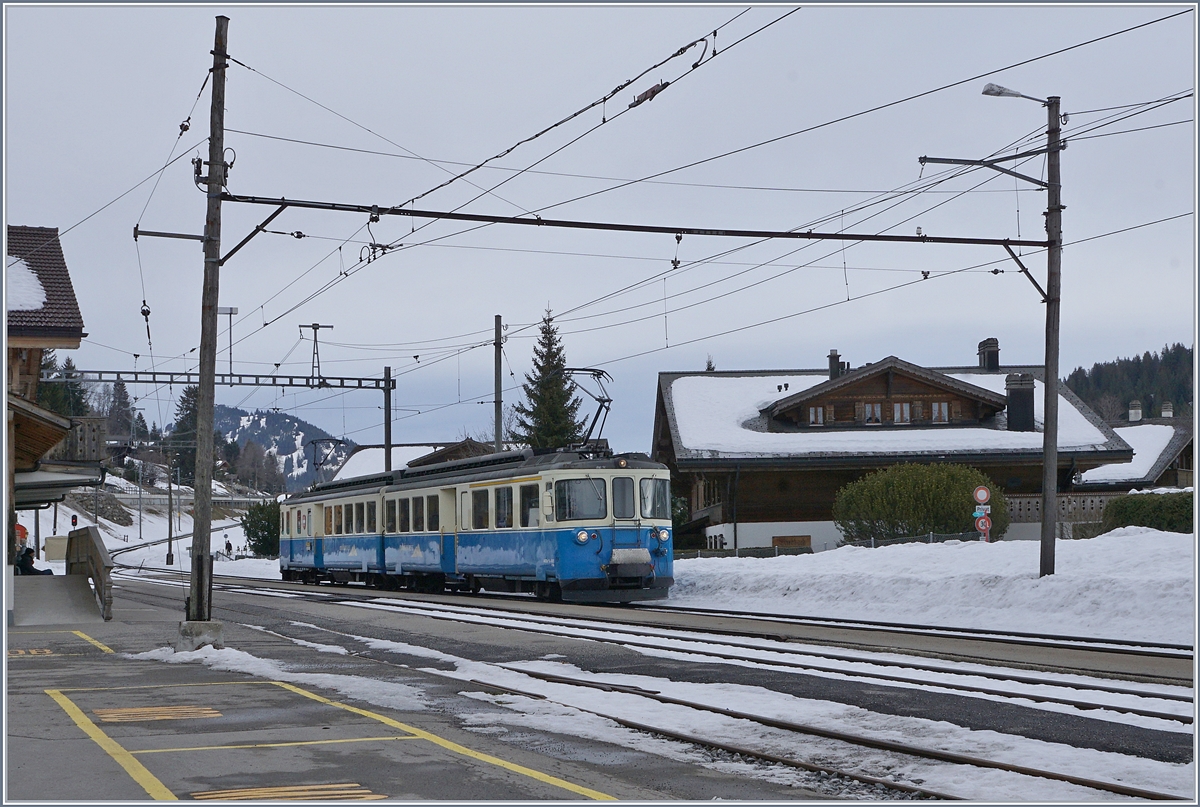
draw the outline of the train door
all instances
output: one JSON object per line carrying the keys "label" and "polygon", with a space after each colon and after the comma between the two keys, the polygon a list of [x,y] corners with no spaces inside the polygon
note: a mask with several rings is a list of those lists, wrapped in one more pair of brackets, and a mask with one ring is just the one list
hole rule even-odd
{"label": "train door", "polygon": [[429,500],[427,510],[431,516],[435,511],[430,508],[436,507],[437,527],[430,523],[429,528],[438,530],[441,536],[442,552],[442,570],[447,573],[457,573],[458,559],[458,532],[460,527],[469,517],[469,494],[464,490],[461,501],[462,511],[456,506],[457,492],[455,488],[445,488],[428,497]]}
{"label": "train door", "polygon": [[635,480],[632,476],[617,476],[612,478],[612,514],[614,526],[613,535],[613,546],[636,546],[638,542],[638,533],[639,523],[637,517]]}

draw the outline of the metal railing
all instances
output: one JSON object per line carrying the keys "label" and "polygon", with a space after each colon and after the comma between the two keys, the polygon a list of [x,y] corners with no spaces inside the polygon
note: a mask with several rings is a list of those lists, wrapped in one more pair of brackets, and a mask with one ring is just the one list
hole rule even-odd
{"label": "metal railing", "polygon": [[[1127,495],[1123,492],[1062,493],[1057,497],[1058,509],[1058,522],[1097,522],[1102,521],[1104,509],[1110,500]],[[1007,497],[1011,523],[1041,523],[1041,495],[1009,495]]]}
{"label": "metal railing", "polygon": [[66,555],[66,575],[79,574],[88,576],[103,619],[107,621],[112,619],[112,589],[111,576],[113,562],[97,530],[93,525],[68,532]]}
{"label": "metal railing", "polygon": [[978,541],[983,539],[982,534],[976,531],[970,531],[961,533],[941,534],[932,532],[919,535],[894,538],[874,538],[855,541],[844,541],[838,546],[854,546],[872,548],[908,543],[940,543],[953,540],[964,541]]}

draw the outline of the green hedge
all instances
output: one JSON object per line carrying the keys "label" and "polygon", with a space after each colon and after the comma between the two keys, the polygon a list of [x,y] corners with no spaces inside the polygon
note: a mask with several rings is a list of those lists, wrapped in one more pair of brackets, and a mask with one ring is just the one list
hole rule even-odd
{"label": "green hedge", "polygon": [[1111,500],[1105,507],[1101,531],[1106,532],[1126,526],[1138,526],[1179,533],[1191,533],[1193,529],[1194,495],[1190,492],[1183,493],[1129,495]]}
{"label": "green hedge", "polygon": [[836,495],[833,510],[834,521],[846,541],[893,539],[933,533],[962,533],[974,530],[974,502],[971,494],[977,486],[984,485],[991,490],[991,537],[996,540],[1003,536],[1010,523],[1007,499],[997,485],[982,472],[966,466],[951,464],[900,464],[868,475],[843,487]]}

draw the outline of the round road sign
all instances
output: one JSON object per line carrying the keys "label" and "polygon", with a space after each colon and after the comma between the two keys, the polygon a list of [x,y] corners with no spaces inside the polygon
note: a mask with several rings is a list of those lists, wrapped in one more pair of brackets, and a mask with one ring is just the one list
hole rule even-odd
{"label": "round road sign", "polygon": [[990,491],[988,487],[980,485],[973,491],[973,497],[976,502],[980,504],[986,504],[990,499]]}
{"label": "round road sign", "polygon": [[991,519],[985,515],[975,519],[975,524],[977,531],[987,533],[992,525]]}

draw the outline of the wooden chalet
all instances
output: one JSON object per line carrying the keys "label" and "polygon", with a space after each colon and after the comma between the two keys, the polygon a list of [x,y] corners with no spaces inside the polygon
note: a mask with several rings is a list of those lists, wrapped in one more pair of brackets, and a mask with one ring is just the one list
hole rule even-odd
{"label": "wooden chalet", "polygon": [[[925,368],[893,356],[853,369],[832,350],[827,370],[723,371],[660,374],[651,455],[671,468],[676,495],[687,496],[690,518],[677,537],[683,545],[702,537],[709,548],[786,547],[835,548],[841,536],[832,522],[833,501],[838,489],[874,470],[903,462],[964,464],[984,472],[1023,508],[1009,536],[1041,529],[1031,521],[1041,489],[1042,459],[1041,415],[1044,399],[1040,365],[1001,366],[998,342],[990,338],[979,344],[977,366]],[[1059,386],[1059,490],[1068,491],[1079,474],[1102,465],[1130,461],[1132,448],[1067,388]]]}

